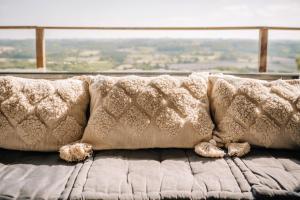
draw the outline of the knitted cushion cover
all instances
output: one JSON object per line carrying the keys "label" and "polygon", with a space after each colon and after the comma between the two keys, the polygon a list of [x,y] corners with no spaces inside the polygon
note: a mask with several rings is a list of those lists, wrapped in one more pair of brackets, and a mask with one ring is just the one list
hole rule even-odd
{"label": "knitted cushion cover", "polygon": [[0,78],[0,147],[9,149],[24,150],[49,151],[58,150],[60,146],[81,139],[86,122],[86,110],[89,102],[88,83],[77,79],[71,79],[52,81],[34,79],[36,80],[5,76]]}
{"label": "knitted cushion cover", "polygon": [[100,76],[90,77],[90,84],[89,88],[91,97],[90,111],[91,115],[83,137],[82,142],[92,144],[94,149],[129,149],[162,147],[179,147],[192,148],[201,141],[210,139],[212,135],[213,124],[209,114],[209,104],[207,94],[207,75],[201,74],[193,74],[188,77],[173,77],[165,75],[154,77],[140,77],[136,76],[116,77]]}
{"label": "knitted cushion cover", "polygon": [[260,80],[250,79],[224,75],[211,75],[209,78],[209,94],[212,114],[217,127],[217,135],[224,143],[240,141],[259,146],[275,148],[289,148],[287,149],[299,148],[300,142],[300,80],[278,80],[269,82]]}

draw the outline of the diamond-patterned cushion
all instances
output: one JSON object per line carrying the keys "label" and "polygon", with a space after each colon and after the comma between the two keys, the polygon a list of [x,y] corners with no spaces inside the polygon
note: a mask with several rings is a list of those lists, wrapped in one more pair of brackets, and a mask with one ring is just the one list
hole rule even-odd
{"label": "diamond-patterned cushion", "polygon": [[90,77],[90,86],[91,103],[90,118],[83,137],[82,142],[92,144],[94,149],[129,149],[162,147],[177,147],[192,148],[201,141],[207,141],[212,138],[212,134],[213,124],[210,117],[207,93],[207,74],[198,74],[194,73],[188,77],[173,77],[165,75],[156,77],[140,77],[136,76],[116,77],[102,76]]}
{"label": "diamond-patterned cushion", "polygon": [[89,102],[88,83],[76,78],[53,81],[34,79],[28,79],[6,76],[0,77],[0,148],[14,149],[19,150],[54,151],[58,150],[60,146],[73,142],[77,140],[81,139],[86,122],[86,110]]}
{"label": "diamond-patterned cushion", "polygon": [[210,98],[212,114],[217,128],[217,137],[221,138],[224,143],[235,142],[248,142],[254,145],[273,148],[286,148],[291,149],[300,147],[300,108],[296,106],[300,99],[300,80],[278,80],[269,82],[260,80],[241,78],[225,75],[211,75],[209,78],[209,89],[208,93]]}

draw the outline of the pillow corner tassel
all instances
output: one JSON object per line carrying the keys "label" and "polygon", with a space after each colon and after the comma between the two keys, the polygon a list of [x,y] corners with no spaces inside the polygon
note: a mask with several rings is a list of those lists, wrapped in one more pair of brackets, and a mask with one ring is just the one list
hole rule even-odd
{"label": "pillow corner tassel", "polygon": [[199,155],[204,157],[217,158],[223,158],[226,154],[221,148],[217,147],[216,143],[213,139],[208,142],[201,142],[194,147],[194,151]]}
{"label": "pillow corner tassel", "polygon": [[239,143],[230,143],[226,144],[226,148],[228,149],[228,155],[231,156],[242,157],[249,153],[251,149],[251,147],[249,143],[247,142],[241,142]]}
{"label": "pillow corner tassel", "polygon": [[66,161],[69,162],[78,162],[83,161],[92,156],[93,151],[92,149],[92,145],[78,141],[73,143],[64,145],[65,146],[60,147],[59,151],[59,155],[61,159]]}

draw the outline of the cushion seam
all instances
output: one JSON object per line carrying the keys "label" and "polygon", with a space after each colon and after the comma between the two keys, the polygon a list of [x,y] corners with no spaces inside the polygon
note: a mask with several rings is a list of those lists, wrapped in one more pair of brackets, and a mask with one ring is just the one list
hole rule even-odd
{"label": "cushion seam", "polygon": [[[63,190],[62,191],[59,196],[59,199],[63,198],[62,197],[62,195],[66,188],[71,176],[72,176],[76,168],[76,167],[75,165],[69,177],[68,176],[68,180],[67,180]],[[69,196],[71,192],[71,190],[68,196],[69,198]],[[73,189],[73,184],[72,187]]]}

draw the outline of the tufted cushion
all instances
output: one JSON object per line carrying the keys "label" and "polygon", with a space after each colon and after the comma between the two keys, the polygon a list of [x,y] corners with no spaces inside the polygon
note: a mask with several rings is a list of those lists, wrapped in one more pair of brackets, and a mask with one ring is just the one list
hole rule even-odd
{"label": "tufted cushion", "polygon": [[91,115],[83,137],[82,142],[92,144],[94,149],[131,149],[161,147],[181,147],[192,148],[194,145],[203,140],[209,140],[212,136],[213,125],[208,111],[207,82],[207,76],[199,74],[193,74],[188,77],[172,77],[167,75],[155,77],[139,77],[135,76],[119,77],[115,77],[101,76],[91,77],[89,89],[91,97]]}
{"label": "tufted cushion", "polygon": [[0,147],[9,149],[47,151],[57,150],[62,145],[81,139],[86,122],[86,118],[85,114],[89,100],[88,87],[87,83],[77,79],[70,79],[53,81],[43,80],[35,80],[6,76],[0,78]]}
{"label": "tufted cushion", "polygon": [[211,108],[217,127],[217,136],[221,138],[224,143],[241,141],[245,141],[251,144],[265,147],[278,148],[285,148],[292,149],[300,146],[300,80],[278,80],[270,82],[259,80],[249,79],[223,75],[213,75],[209,77],[209,94],[211,102]]}

